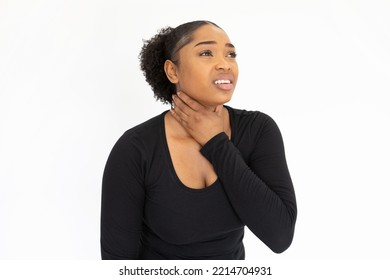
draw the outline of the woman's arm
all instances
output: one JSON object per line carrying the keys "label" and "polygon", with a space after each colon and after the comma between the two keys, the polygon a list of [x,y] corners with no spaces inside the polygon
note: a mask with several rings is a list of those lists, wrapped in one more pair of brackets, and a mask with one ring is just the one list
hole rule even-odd
{"label": "woman's arm", "polygon": [[198,103],[182,93],[179,100],[175,97],[175,108],[173,114],[194,138],[204,147],[200,151],[212,164],[235,210],[243,222],[260,239],[273,251],[279,253],[287,249],[291,243],[293,238],[297,211],[295,195],[292,183],[286,163],[282,137],[276,124],[270,117],[265,123],[260,133],[253,133],[254,141],[247,145],[254,145],[252,156],[248,165],[244,160],[240,152],[228,138],[218,125],[218,112],[214,113],[206,110]]}
{"label": "woman's arm", "polygon": [[274,252],[280,253],[287,249],[292,242],[297,214],[296,200],[292,183],[287,166],[284,154],[283,142],[278,128],[273,121],[269,120],[253,152],[249,165],[244,160],[240,152],[227,137],[225,133],[218,134],[203,146],[201,152],[213,165],[235,210],[245,225]]}
{"label": "woman's arm", "polygon": [[102,259],[137,259],[139,255],[139,251],[140,237],[142,229],[143,206],[144,200],[144,191],[142,179],[142,154],[136,146],[137,141],[129,141],[126,132],[117,142],[114,146],[110,154],[106,164],[103,176],[102,191],[101,218],[101,253]]}

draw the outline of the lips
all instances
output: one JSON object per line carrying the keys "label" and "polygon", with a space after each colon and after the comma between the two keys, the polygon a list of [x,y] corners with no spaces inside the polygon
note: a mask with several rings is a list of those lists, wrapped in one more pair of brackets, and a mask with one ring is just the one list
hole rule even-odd
{"label": "lips", "polygon": [[224,74],[222,75],[218,75],[216,78],[213,82],[216,87],[222,90],[227,91],[231,90],[234,88],[234,84],[233,82],[234,80],[232,75],[228,74]]}
{"label": "lips", "polygon": [[220,84],[229,84],[233,83],[229,80],[217,80],[213,82],[215,83],[213,84],[217,84],[215,85]]}

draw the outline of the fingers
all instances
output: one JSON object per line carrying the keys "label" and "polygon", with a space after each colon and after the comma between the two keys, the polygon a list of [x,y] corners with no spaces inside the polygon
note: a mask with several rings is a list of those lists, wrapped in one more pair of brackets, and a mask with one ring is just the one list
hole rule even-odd
{"label": "fingers", "polygon": [[175,115],[175,117],[180,119],[183,120],[187,119],[191,112],[191,108],[178,97],[174,95],[173,97],[172,95],[173,101],[173,106],[171,110]]}
{"label": "fingers", "polygon": [[171,116],[181,124],[185,129],[197,142],[203,146],[207,141],[220,132],[223,131],[223,105],[219,105],[214,108],[212,107],[209,108],[199,103],[183,92],[177,94],[172,96],[173,99],[171,112]]}
{"label": "fingers", "polygon": [[183,92],[178,92],[177,95],[173,95],[172,97],[173,101],[173,112],[176,113],[176,117],[179,117],[182,121],[186,121],[188,117],[202,108],[203,108],[203,106]]}
{"label": "fingers", "polygon": [[183,120],[179,114],[180,114],[180,112],[178,113],[179,112],[175,109],[173,107],[170,111],[172,116],[180,123],[182,123],[184,126],[184,122]]}
{"label": "fingers", "polygon": [[203,106],[199,103],[183,92],[182,91],[178,91],[180,92],[177,92],[177,97],[192,109],[192,110],[197,111],[203,108]]}

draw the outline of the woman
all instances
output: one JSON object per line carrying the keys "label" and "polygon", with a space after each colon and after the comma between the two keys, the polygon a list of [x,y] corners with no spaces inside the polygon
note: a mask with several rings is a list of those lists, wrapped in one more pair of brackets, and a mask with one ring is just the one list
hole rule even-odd
{"label": "woman", "polygon": [[292,242],[297,212],[295,196],[285,157],[282,138],[276,123],[264,113],[234,109],[223,105],[231,99],[238,77],[235,48],[224,31],[215,24],[207,21],[193,21],[174,28],[163,29],[155,36],[145,43],[140,54],[141,68],[157,99],[172,105],[171,109],[125,132],[112,149],[103,176],[101,231],[101,250],[103,259],[245,259],[245,253],[243,241],[245,225],[274,252],[279,253],[287,249]]}

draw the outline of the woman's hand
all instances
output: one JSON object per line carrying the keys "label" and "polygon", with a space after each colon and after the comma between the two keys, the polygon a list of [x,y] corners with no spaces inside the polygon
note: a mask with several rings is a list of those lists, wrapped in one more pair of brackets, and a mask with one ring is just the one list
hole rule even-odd
{"label": "woman's hand", "polygon": [[171,110],[172,115],[186,130],[202,147],[205,144],[216,135],[224,131],[223,112],[223,106],[219,105],[214,109],[207,108],[188,96],[183,92],[178,92],[178,95],[173,95],[173,107]]}

